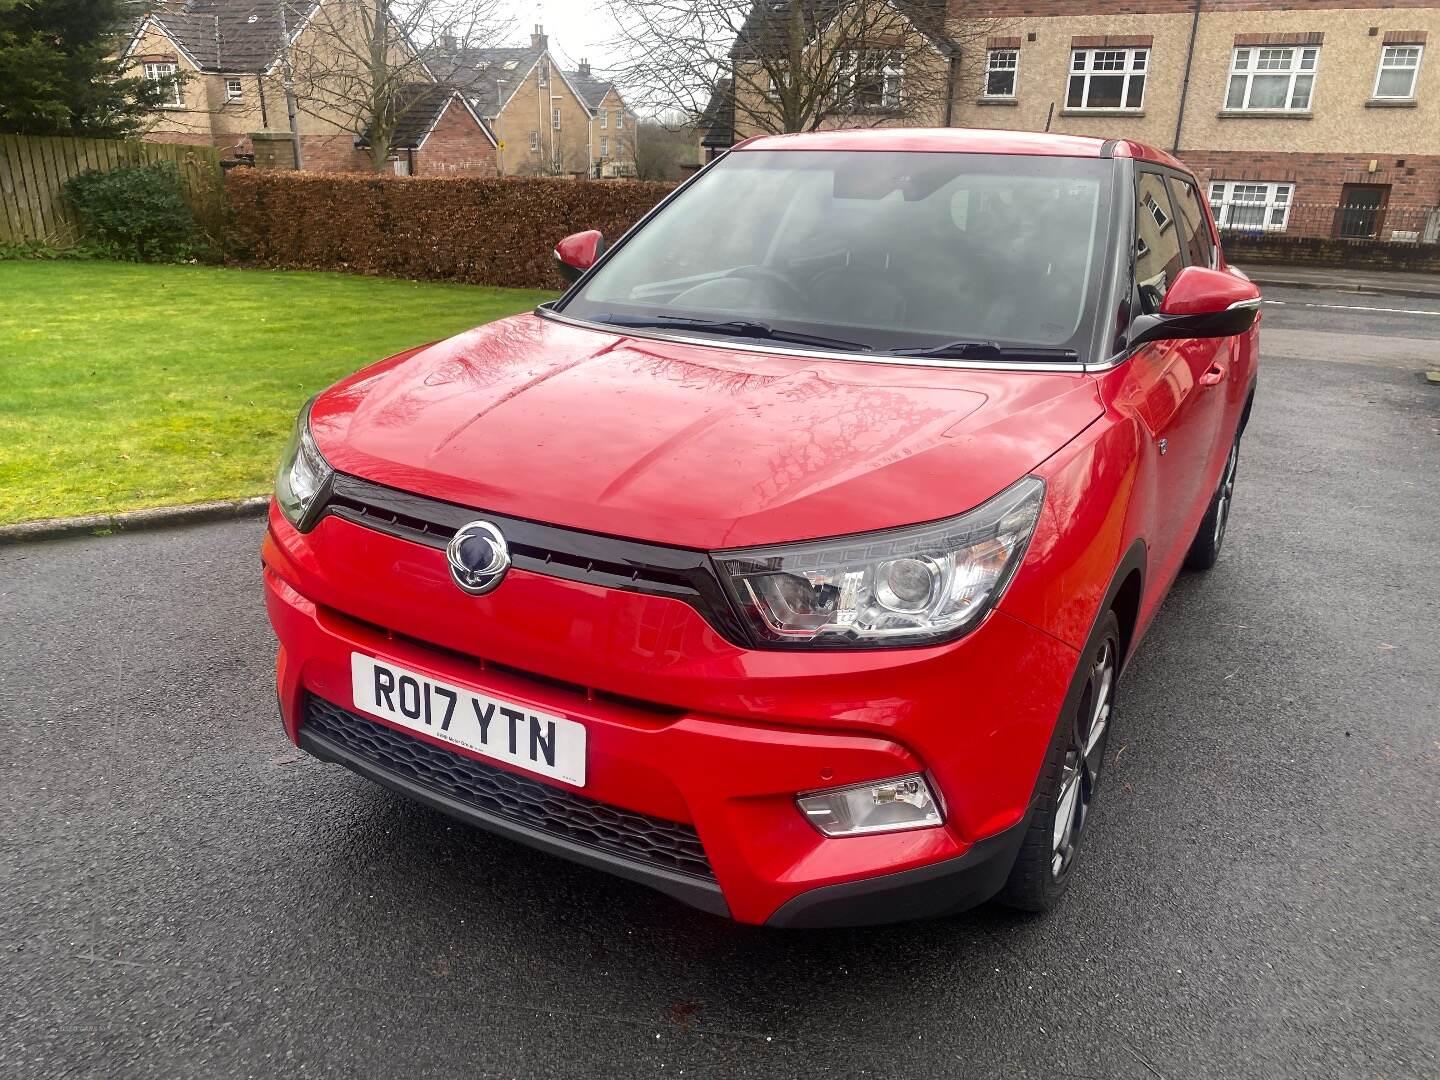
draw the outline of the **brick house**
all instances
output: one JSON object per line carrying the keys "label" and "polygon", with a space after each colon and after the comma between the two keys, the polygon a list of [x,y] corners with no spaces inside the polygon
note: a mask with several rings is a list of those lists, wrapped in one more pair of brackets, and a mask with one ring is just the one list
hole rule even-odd
{"label": "brick house", "polygon": [[559,175],[601,177],[634,175],[634,119],[614,85],[593,75],[587,62],[575,70],[565,71],[550,51],[543,27],[536,25],[528,46],[474,49],[442,47],[432,66],[442,80],[461,89],[469,103],[499,140],[498,167],[503,175]]}
{"label": "brick house", "polygon": [[[159,109],[144,139],[218,147],[225,160],[252,160],[260,166],[293,168],[294,154],[282,73],[282,47],[288,36],[291,57],[303,62],[308,50],[334,50],[329,28],[322,33],[312,19],[320,5],[312,0],[169,0],[139,19],[120,54],[137,74],[168,81],[182,75],[171,103]],[[404,174],[433,172],[493,175],[496,171],[496,140],[462,94],[436,84],[427,67],[417,69],[429,79],[404,88],[399,101],[396,136],[387,154],[395,172]],[[352,130],[353,120],[304,97],[300,89],[296,116],[304,168],[319,171],[371,171],[367,132]]]}
{"label": "brick house", "polygon": [[[991,0],[982,13],[1002,26],[985,45],[953,60],[965,70],[953,85],[970,89],[936,105],[937,123],[1133,138],[1174,151],[1198,173],[1222,227],[1252,232],[1434,242],[1440,235],[1440,67],[1426,59],[1429,32],[1440,34],[1440,5],[1434,0],[1133,0],[1108,5],[1089,0]],[[752,133],[731,121],[722,84],[702,121],[704,146],[716,149]],[[950,0],[949,25],[964,17],[970,5]]]}

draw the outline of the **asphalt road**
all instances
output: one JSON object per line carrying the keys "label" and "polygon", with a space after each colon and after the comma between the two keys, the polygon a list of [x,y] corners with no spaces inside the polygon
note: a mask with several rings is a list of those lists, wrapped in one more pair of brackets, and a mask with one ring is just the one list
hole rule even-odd
{"label": "asphalt road", "polygon": [[1063,908],[1041,919],[986,908],[948,921],[859,931],[780,933],[728,925],[632,885],[476,833],[291,749],[277,726],[271,688],[272,641],[259,601],[256,521],[0,549],[0,827],[0,1076],[933,1077],[1422,1077],[1440,1072],[1440,474],[1440,394],[1390,351],[1430,341],[1440,361],[1440,303],[1367,297],[1363,304],[1435,314],[1364,313],[1298,304],[1355,305],[1354,295],[1272,291],[1261,395],[1244,449],[1231,536],[1216,570],[1180,580],[1123,685],[1108,774],[1075,888]]}

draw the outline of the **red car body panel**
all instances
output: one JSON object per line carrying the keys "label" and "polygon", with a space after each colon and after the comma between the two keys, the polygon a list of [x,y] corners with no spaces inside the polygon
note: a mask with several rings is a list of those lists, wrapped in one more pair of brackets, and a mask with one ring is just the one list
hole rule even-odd
{"label": "red car body panel", "polygon": [[[372,365],[316,398],[309,417],[315,443],[335,471],[456,506],[599,534],[705,551],[856,533],[939,519],[978,505],[1029,473],[1046,481],[1045,502],[1024,560],[996,609],[961,639],[923,647],[841,651],[779,651],[737,645],[687,602],[513,568],[497,591],[476,597],[454,587],[444,551],[331,515],[301,533],[273,504],[263,551],[267,607],[281,644],[277,683],[287,734],[298,743],[308,694],[349,707],[352,651],[585,724],[588,736],[587,798],[694,827],[703,841],[730,916],[758,924],[813,891],[947,864],[1022,821],[1078,659],[1106,602],[1133,607],[1126,652],[1131,655],[1180,567],[1255,386],[1258,328],[1235,338],[1154,342],[1102,371],[1033,371],[870,363],[721,342],[702,345],[609,332],[526,313]],[[796,793],[915,772],[929,776],[945,805],[943,827],[826,839],[796,811]],[[1132,157],[1178,168],[1170,156],[1135,144],[1022,133],[871,131],[805,135],[804,147]],[[797,142],[780,135],[742,144],[774,150]]]}
{"label": "red car body panel", "polygon": [[1082,374],[936,370],[892,364],[866,364],[634,338],[571,326],[526,314],[504,319],[411,354],[401,369],[360,372],[317,401],[310,417],[315,440],[335,469],[440,499],[576,528],[702,549],[719,549],[867,531],[946,516],[952,506],[975,506],[1027,473],[1102,413],[1093,379]]}

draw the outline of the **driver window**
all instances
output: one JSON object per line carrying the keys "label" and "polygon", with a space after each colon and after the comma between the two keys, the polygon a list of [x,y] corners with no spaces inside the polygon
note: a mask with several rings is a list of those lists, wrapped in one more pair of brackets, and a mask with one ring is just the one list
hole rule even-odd
{"label": "driver window", "polygon": [[1157,173],[1142,172],[1138,175],[1136,189],[1135,277],[1142,313],[1155,314],[1159,312],[1165,293],[1183,266],[1179,230],[1163,178]]}

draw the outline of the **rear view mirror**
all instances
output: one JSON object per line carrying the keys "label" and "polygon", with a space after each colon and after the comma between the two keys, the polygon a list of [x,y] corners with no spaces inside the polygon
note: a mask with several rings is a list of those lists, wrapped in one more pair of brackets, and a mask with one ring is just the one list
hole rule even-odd
{"label": "rear view mirror", "polygon": [[1129,344],[1133,347],[1151,341],[1185,339],[1230,337],[1246,332],[1255,322],[1261,302],[1260,290],[1247,279],[1231,272],[1193,266],[1182,269],[1166,292],[1158,314],[1140,316],[1134,321]]}
{"label": "rear view mirror", "polygon": [[597,230],[589,230],[569,235],[561,240],[554,249],[557,270],[567,283],[573,284],[596,262],[605,249],[603,234]]}

